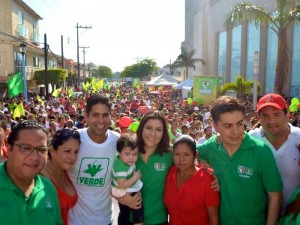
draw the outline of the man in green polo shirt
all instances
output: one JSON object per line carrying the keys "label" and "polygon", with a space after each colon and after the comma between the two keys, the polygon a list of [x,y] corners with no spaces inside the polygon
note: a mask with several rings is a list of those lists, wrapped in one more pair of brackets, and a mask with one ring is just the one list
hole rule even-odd
{"label": "man in green polo shirt", "polygon": [[220,208],[220,224],[225,225],[266,225],[275,225],[279,215],[282,199],[282,182],[271,151],[264,143],[249,136],[245,131],[244,123],[245,107],[239,103],[237,99],[227,96],[222,96],[213,103],[211,110],[211,114],[215,130],[220,134],[222,140],[221,144],[217,141],[217,137],[213,137],[199,147],[199,158],[206,161],[214,170],[215,174],[220,180],[221,203]]}
{"label": "man in green polo shirt", "polygon": [[47,159],[49,140],[47,130],[40,124],[34,121],[29,120],[18,124],[12,130],[8,138],[8,160],[0,165],[0,212],[1,224],[44,225],[63,225],[61,216],[57,193],[55,188],[52,184],[50,180],[38,175],[45,165]]}

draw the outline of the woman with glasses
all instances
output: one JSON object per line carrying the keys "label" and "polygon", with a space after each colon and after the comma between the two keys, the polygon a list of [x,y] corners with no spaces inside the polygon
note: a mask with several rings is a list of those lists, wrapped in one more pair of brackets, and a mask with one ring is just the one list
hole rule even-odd
{"label": "woman with glasses", "polygon": [[71,129],[66,128],[61,130],[57,131],[54,135],[51,142],[50,151],[48,155],[49,157],[45,167],[43,171],[42,170],[42,175],[49,178],[57,189],[63,222],[64,225],[68,225],[68,210],[73,207],[76,203],[78,198],[76,190],[68,176],[67,171],[69,171],[77,159],[80,143],[80,136],[78,131]]}

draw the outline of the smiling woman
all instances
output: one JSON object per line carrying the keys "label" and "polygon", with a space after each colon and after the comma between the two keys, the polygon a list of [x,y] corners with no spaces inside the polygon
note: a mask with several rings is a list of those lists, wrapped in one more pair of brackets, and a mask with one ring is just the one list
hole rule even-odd
{"label": "smiling woman", "polygon": [[64,225],[68,225],[68,210],[73,207],[76,203],[78,198],[77,193],[71,181],[68,176],[67,171],[69,171],[72,166],[77,159],[79,149],[80,141],[80,136],[78,131],[71,129],[63,129],[56,132],[53,137],[49,154],[49,159],[44,170],[40,173],[50,179],[56,188],[58,194],[61,212],[64,224]]}

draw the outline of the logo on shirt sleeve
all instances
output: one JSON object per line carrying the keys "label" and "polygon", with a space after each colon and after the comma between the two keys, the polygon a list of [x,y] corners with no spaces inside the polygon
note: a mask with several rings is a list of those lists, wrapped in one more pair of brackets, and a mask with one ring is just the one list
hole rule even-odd
{"label": "logo on shirt sleeve", "polygon": [[79,170],[77,179],[77,183],[88,186],[95,186],[100,187],[104,186],[106,177],[107,175],[109,164],[109,158],[82,158]]}

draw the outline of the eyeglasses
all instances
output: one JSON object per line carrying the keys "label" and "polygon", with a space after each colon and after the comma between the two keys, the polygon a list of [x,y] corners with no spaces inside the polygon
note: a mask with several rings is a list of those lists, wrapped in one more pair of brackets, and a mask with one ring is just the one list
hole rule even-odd
{"label": "eyeglasses", "polygon": [[20,145],[15,143],[13,144],[20,148],[21,153],[25,155],[29,155],[36,150],[39,156],[46,156],[48,153],[49,147],[45,146],[38,147],[34,147],[30,145],[26,144],[22,144]]}

